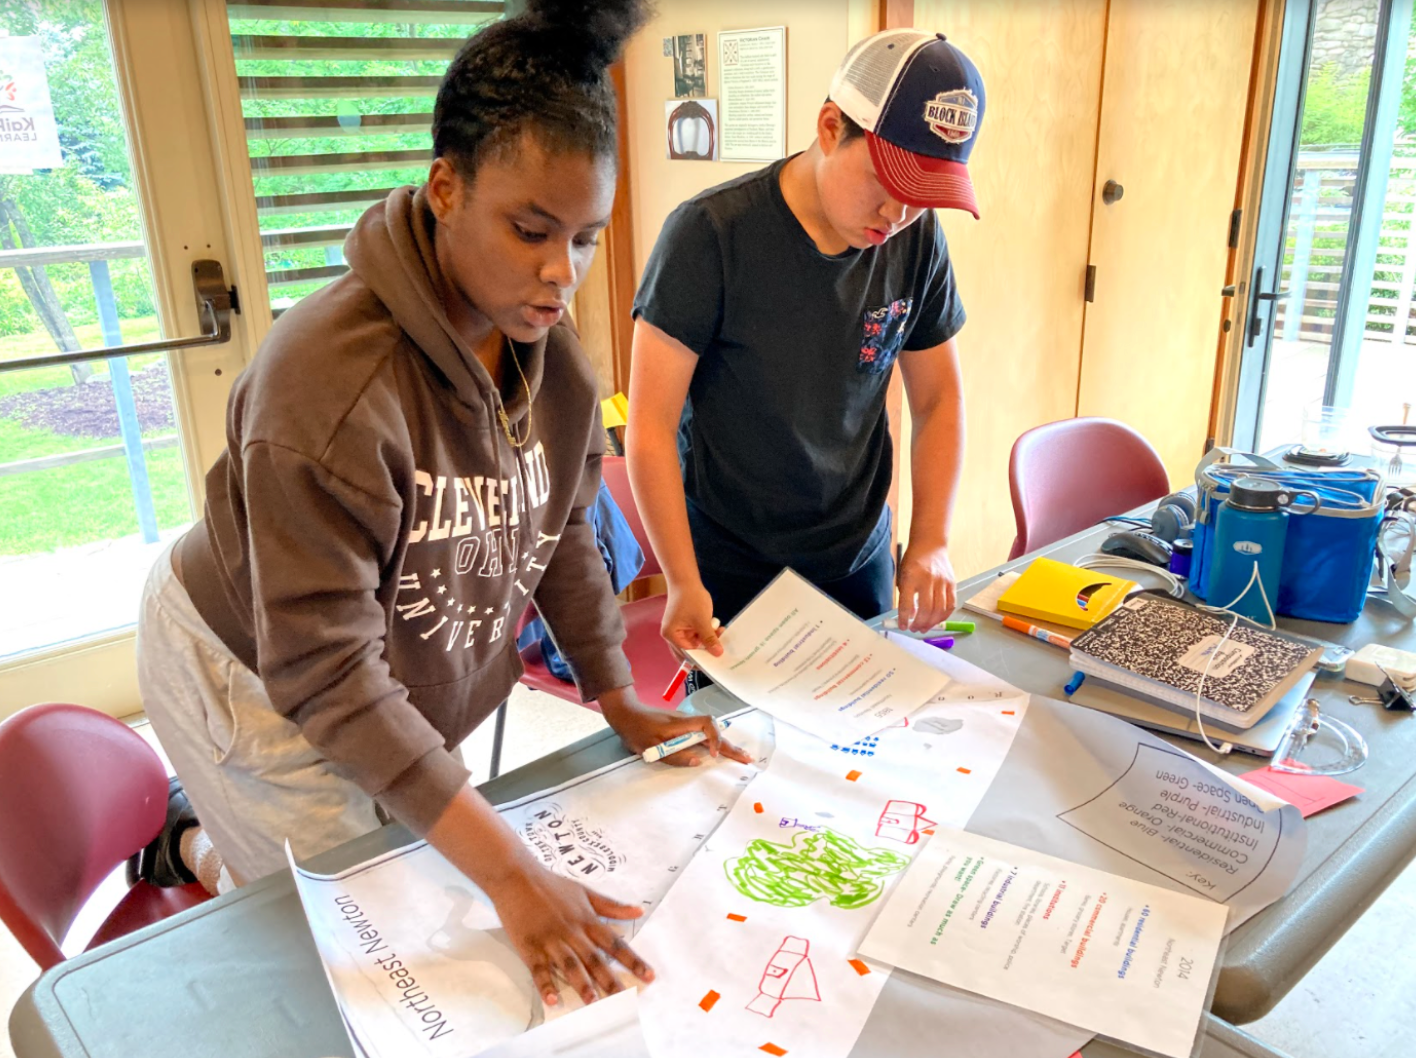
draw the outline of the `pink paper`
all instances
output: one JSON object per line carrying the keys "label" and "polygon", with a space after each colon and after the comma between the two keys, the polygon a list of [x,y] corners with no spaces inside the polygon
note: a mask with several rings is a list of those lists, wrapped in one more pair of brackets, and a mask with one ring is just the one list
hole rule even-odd
{"label": "pink paper", "polygon": [[1242,774],[1241,778],[1293,804],[1305,818],[1363,792],[1364,788],[1346,784],[1328,776],[1299,774],[1275,771],[1267,767]]}

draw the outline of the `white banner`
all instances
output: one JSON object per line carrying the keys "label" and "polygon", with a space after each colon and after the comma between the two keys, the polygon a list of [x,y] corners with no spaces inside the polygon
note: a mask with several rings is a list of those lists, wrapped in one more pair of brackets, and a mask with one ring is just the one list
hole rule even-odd
{"label": "white banner", "polygon": [[63,161],[40,41],[37,37],[0,37],[0,173],[29,174],[36,170],[63,166]]}

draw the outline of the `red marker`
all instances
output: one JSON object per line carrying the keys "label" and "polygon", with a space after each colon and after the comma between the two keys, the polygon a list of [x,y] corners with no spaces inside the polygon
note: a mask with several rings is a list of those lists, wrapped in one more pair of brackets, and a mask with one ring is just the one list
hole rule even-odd
{"label": "red marker", "polygon": [[683,685],[689,672],[692,668],[692,663],[686,659],[681,665],[662,696],[664,701],[670,702]]}
{"label": "red marker", "polygon": [[[685,659],[661,697],[666,702],[671,702],[674,696],[683,685],[689,673],[694,667],[691,660]],[[715,617],[712,622],[713,629],[717,632],[721,627],[721,622]]]}

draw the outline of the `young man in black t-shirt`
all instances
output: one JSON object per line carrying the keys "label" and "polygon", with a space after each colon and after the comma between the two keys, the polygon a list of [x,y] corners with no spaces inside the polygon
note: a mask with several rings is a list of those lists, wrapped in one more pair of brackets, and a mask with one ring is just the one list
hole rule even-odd
{"label": "young man in black t-shirt", "polygon": [[[628,453],[636,500],[670,588],[663,630],[671,646],[719,651],[712,618],[728,621],[787,565],[864,618],[889,610],[897,582],[902,625],[930,628],[954,609],[954,576],[948,555],[948,529],[963,451],[962,392],[955,338],[965,319],[935,206],[978,213],[966,166],[984,112],[984,85],[972,61],[940,35],[900,29],[877,34],[853,48],[839,68],[817,120],[817,140],[807,151],[703,193],[674,210],[659,237],[636,296]],[[884,402],[891,372],[898,360],[913,418],[913,515],[908,544],[896,578],[887,506],[893,457]]]}

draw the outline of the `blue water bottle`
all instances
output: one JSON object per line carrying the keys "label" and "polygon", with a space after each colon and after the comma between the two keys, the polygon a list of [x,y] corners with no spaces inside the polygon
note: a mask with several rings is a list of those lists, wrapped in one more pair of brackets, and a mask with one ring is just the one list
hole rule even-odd
{"label": "blue water bottle", "polygon": [[1277,610],[1280,575],[1283,563],[1289,509],[1297,495],[1311,497],[1313,506],[1300,513],[1305,514],[1315,511],[1321,501],[1311,492],[1292,492],[1270,480],[1256,477],[1240,477],[1231,484],[1229,493],[1216,515],[1213,566],[1209,582],[1208,602],[1214,606],[1227,608],[1261,624],[1270,625]]}

